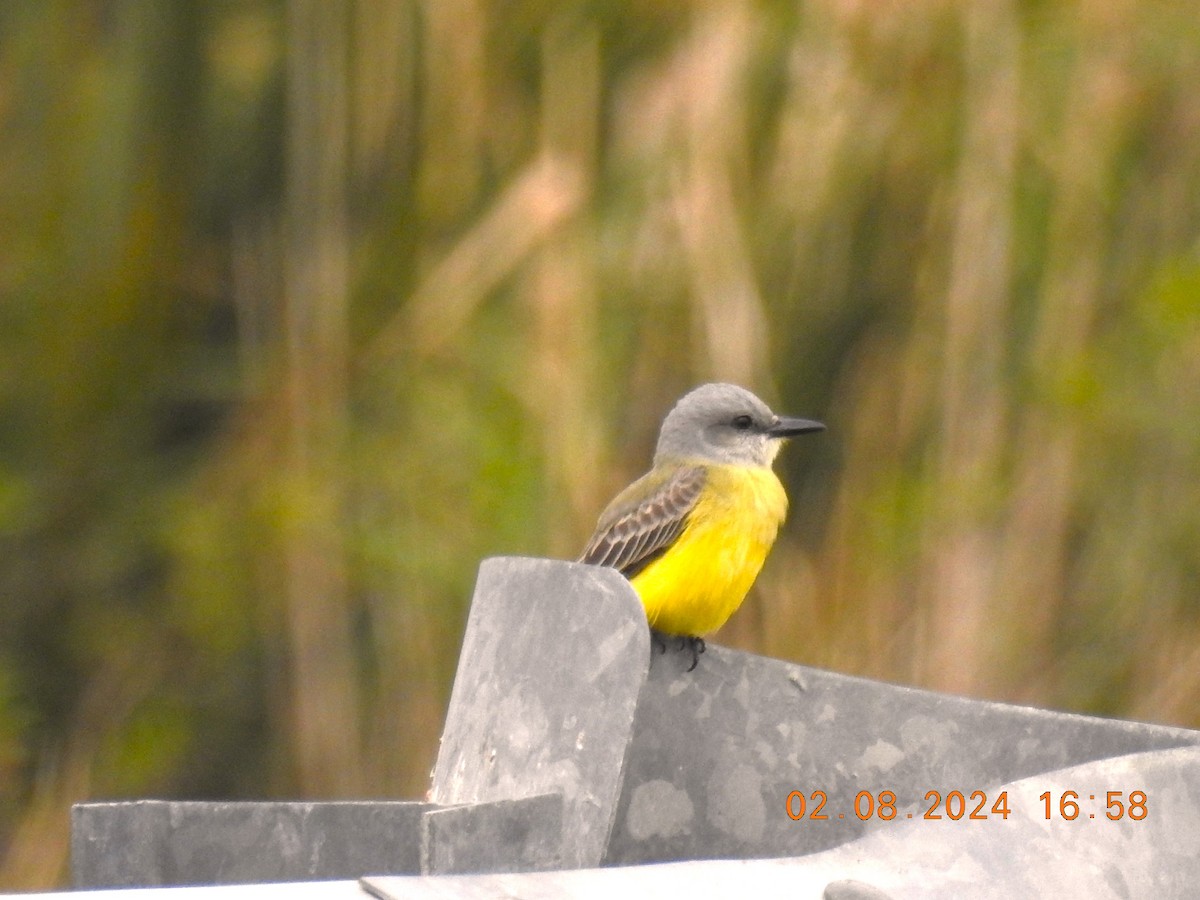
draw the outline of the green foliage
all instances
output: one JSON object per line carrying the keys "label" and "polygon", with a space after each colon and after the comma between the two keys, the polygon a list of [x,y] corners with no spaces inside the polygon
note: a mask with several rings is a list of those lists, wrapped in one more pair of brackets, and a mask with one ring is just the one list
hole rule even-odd
{"label": "green foliage", "polygon": [[31,889],[63,880],[68,803],[97,796],[419,796],[425,791],[478,559],[499,552],[574,557],[608,496],[647,465],[657,423],[676,395],[703,379],[741,380],[785,411],[825,419],[830,431],[783,454],[793,516],[746,607],[717,639],[804,662],[975,695],[1199,726],[1200,434],[1193,422],[1200,400],[1200,55],[1200,23],[1187,5],[1083,3],[584,3],[260,2],[0,5],[0,728],[0,886]]}

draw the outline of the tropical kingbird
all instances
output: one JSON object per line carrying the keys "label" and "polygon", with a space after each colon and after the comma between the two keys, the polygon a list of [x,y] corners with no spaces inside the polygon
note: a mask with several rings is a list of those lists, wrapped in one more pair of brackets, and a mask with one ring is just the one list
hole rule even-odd
{"label": "tropical kingbird", "polygon": [[693,649],[692,670],[704,648],[703,636],[721,627],[743,601],[775,539],[788,507],[787,495],[771,467],[784,439],[825,429],[823,423],[777,415],[753,393],[732,384],[715,383],[699,386],[681,398],[663,420],[651,469],[616,496],[603,511],[580,562],[616,568],[629,579],[642,600],[652,630],[680,638]]}

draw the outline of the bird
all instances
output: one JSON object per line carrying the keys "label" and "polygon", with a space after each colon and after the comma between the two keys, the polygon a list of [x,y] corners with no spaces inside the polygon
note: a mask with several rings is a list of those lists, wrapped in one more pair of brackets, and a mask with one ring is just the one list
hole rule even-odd
{"label": "bird", "polygon": [[[680,650],[687,646],[692,650],[692,672],[705,648],[704,636],[720,628],[742,603],[757,576],[786,516],[789,499],[772,465],[785,439],[826,429],[820,421],[776,415],[767,404],[745,388],[729,383],[706,383],[681,396],[663,420],[650,470],[616,495],[603,510],[579,562],[617,569],[629,580],[642,601],[652,633],[678,638]],[[666,640],[655,638],[665,652]]]}

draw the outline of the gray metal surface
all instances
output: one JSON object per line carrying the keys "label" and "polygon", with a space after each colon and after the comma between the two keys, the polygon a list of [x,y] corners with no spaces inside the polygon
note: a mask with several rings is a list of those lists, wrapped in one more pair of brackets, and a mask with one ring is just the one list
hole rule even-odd
{"label": "gray metal surface", "polygon": [[[358,879],[279,882],[255,884],[134,888],[113,888],[91,891],[86,896],[93,900],[371,900]],[[81,894],[77,889],[33,894],[27,893],[0,893],[1,900],[81,900]]]}
{"label": "gray metal surface", "polygon": [[[831,897],[1191,897],[1200,881],[1200,732],[976,701],[838,675],[712,646],[689,673],[690,653],[652,651],[639,601],[627,582],[611,570],[545,560],[494,559],[481,567],[434,779],[433,803],[186,803],[149,801],[78,806],[73,813],[72,857],[77,886],[222,884],[373,876],[362,883],[380,897],[608,897],[614,895]],[[1135,790],[1145,792],[1145,818],[1105,816],[1110,791],[1128,808]],[[396,878],[402,873],[502,871],[520,874]],[[1073,822],[1061,815],[1064,791],[1074,791],[1081,813]],[[999,792],[1006,791],[1007,818],[998,812]]]}
{"label": "gray metal surface", "polygon": [[[881,825],[857,840],[821,853],[792,859],[712,860],[574,871],[423,878],[369,877],[362,882],[371,893],[384,900],[514,897],[535,900],[554,898],[683,897],[693,900],[742,896],[874,900],[948,900],[960,898],[1053,898],[1057,900],[1188,900],[1197,896],[1200,883],[1200,748],[1188,747],[1101,760],[994,787],[1009,791],[1009,817],[989,816],[985,821],[901,819]],[[1146,818],[1111,821],[1104,817],[1104,796],[1113,790],[1143,790],[1147,796]],[[1057,816],[1058,799],[1066,789],[1080,794],[1080,816],[1071,822]],[[1049,790],[1055,799],[1050,820],[1046,818],[1040,795]]]}
{"label": "gray metal surface", "polygon": [[[972,700],[845,676],[711,646],[692,673],[684,671],[691,658],[682,653],[655,654],[640,700],[616,821],[605,862],[610,865],[686,859],[799,856],[847,843],[880,824],[878,817],[860,821],[854,799],[863,790],[859,811],[890,790],[901,804],[923,803],[928,791],[984,792],[1007,782],[1091,760],[1148,750],[1200,744],[1200,732]],[[829,820],[790,819],[786,802],[792,790],[804,793],[807,816],[819,802],[813,792],[824,792]]]}
{"label": "gray metal surface", "polygon": [[77,888],[172,885],[229,884],[354,878],[383,867],[390,873],[419,873],[421,818],[429,804],[401,802],[272,803],[145,801],[81,804],[73,807],[71,851],[73,882]]}
{"label": "gray metal surface", "polygon": [[423,821],[421,874],[441,874],[534,871],[562,868],[563,845],[562,796],[556,793],[520,799],[442,808],[429,811]]}
{"label": "gray metal surface", "polygon": [[640,602],[628,582],[614,570],[540,559],[502,558],[485,560],[480,569],[433,781],[432,800],[443,805],[513,799],[556,791],[563,795],[562,864],[567,867],[595,866],[601,862],[614,815],[637,702],[649,661],[649,635]]}
{"label": "gray metal surface", "polygon": [[72,865],[74,886],[87,889],[181,885],[251,884],[318,879],[351,879],[370,871],[397,874],[517,871],[533,871],[562,867],[562,797],[557,793],[517,799],[447,807],[432,804],[384,801],[291,803],[143,801],[79,804],[72,808]]}

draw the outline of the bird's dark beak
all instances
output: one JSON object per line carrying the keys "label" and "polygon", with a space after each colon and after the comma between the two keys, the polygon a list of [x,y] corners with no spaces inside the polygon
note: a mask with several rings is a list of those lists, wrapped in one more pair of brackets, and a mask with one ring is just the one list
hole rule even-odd
{"label": "bird's dark beak", "polygon": [[790,417],[777,417],[773,423],[768,427],[766,432],[769,437],[776,438],[786,438],[802,434],[817,432],[825,430],[825,425],[817,421]]}

